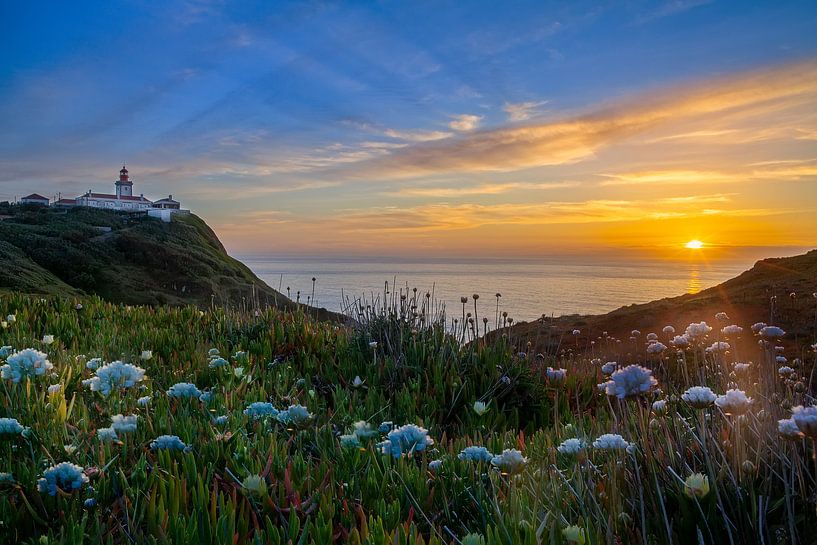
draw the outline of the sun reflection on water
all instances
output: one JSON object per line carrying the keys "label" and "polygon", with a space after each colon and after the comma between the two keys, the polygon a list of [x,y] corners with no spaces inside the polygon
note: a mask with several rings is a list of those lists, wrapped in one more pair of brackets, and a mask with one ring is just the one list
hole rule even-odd
{"label": "sun reflection on water", "polygon": [[686,292],[688,294],[695,294],[701,291],[701,285],[700,268],[698,264],[690,264],[688,269],[689,275]]}

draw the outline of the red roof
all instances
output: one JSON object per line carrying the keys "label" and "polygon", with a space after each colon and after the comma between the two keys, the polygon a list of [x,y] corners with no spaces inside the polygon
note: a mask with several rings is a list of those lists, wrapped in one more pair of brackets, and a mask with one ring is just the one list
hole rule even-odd
{"label": "red roof", "polygon": [[[89,193],[82,196],[83,197],[97,198],[104,199],[117,200],[117,195],[113,194]],[[149,200],[143,197],[139,196],[119,196],[118,200],[150,202]]]}
{"label": "red roof", "polygon": [[49,199],[38,194],[34,193],[22,198],[22,200],[43,200],[48,201]]}

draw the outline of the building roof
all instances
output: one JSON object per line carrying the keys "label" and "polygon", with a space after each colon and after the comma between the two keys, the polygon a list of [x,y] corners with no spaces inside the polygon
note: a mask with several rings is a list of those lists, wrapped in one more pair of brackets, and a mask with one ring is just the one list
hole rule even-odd
{"label": "building roof", "polygon": [[48,201],[49,199],[48,198],[35,193],[34,193],[24,197],[23,196],[21,200],[43,200]]}
{"label": "building roof", "polygon": [[81,198],[92,198],[99,199],[116,200],[135,201],[146,202],[150,203],[150,201],[142,196],[122,196],[118,197],[114,194],[91,193],[87,193],[83,195],[82,194]]}
{"label": "building roof", "polygon": [[53,204],[76,204],[76,199],[61,198]]}
{"label": "building roof", "polygon": [[180,202],[170,198],[163,198],[153,202],[156,203],[171,203],[180,204],[178,203]]}

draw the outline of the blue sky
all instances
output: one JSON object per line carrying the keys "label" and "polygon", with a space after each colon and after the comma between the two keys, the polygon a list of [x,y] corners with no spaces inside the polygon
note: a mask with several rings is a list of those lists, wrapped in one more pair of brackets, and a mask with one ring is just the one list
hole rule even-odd
{"label": "blue sky", "polygon": [[[121,162],[126,160],[140,192],[155,198],[171,193],[206,219],[235,251],[282,253],[479,252],[527,255],[572,248],[653,246],[662,242],[635,237],[650,221],[671,219],[680,239],[701,232],[721,246],[808,245],[815,226],[803,202],[817,202],[814,72],[817,61],[817,3],[679,1],[665,2],[106,2],[4,3],[0,9],[0,200],[36,191],[48,195],[109,189]],[[683,110],[689,99],[700,105],[712,93],[732,101],[726,89],[736,81],[757,98],[740,105],[742,116],[725,107]],[[785,186],[771,199],[759,197],[759,189],[772,182]],[[796,214],[793,229],[780,229],[779,214]],[[570,131],[598,120],[591,137]],[[697,196],[704,205],[685,206],[682,199]],[[561,243],[546,243],[542,234],[555,232]],[[661,123],[633,121],[633,111]]]}

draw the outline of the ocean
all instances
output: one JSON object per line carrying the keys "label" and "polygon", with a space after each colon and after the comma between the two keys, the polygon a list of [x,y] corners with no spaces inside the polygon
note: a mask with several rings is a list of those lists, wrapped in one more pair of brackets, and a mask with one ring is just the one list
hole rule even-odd
{"label": "ocean", "polygon": [[692,262],[670,263],[665,261],[609,262],[576,261],[502,260],[439,260],[427,261],[284,257],[236,256],[268,284],[295,299],[299,290],[301,303],[312,297],[314,276],[314,299],[310,303],[336,311],[344,311],[344,301],[382,296],[386,282],[398,288],[417,288],[419,293],[432,292],[437,301],[444,302],[450,314],[461,312],[460,297],[469,296],[469,308],[472,294],[480,294],[479,305],[487,315],[494,316],[497,293],[501,293],[500,311],[506,311],[516,321],[529,321],[547,315],[606,313],[619,307],[687,293],[694,293],[735,276],[752,266],[753,260],[717,263]]}

